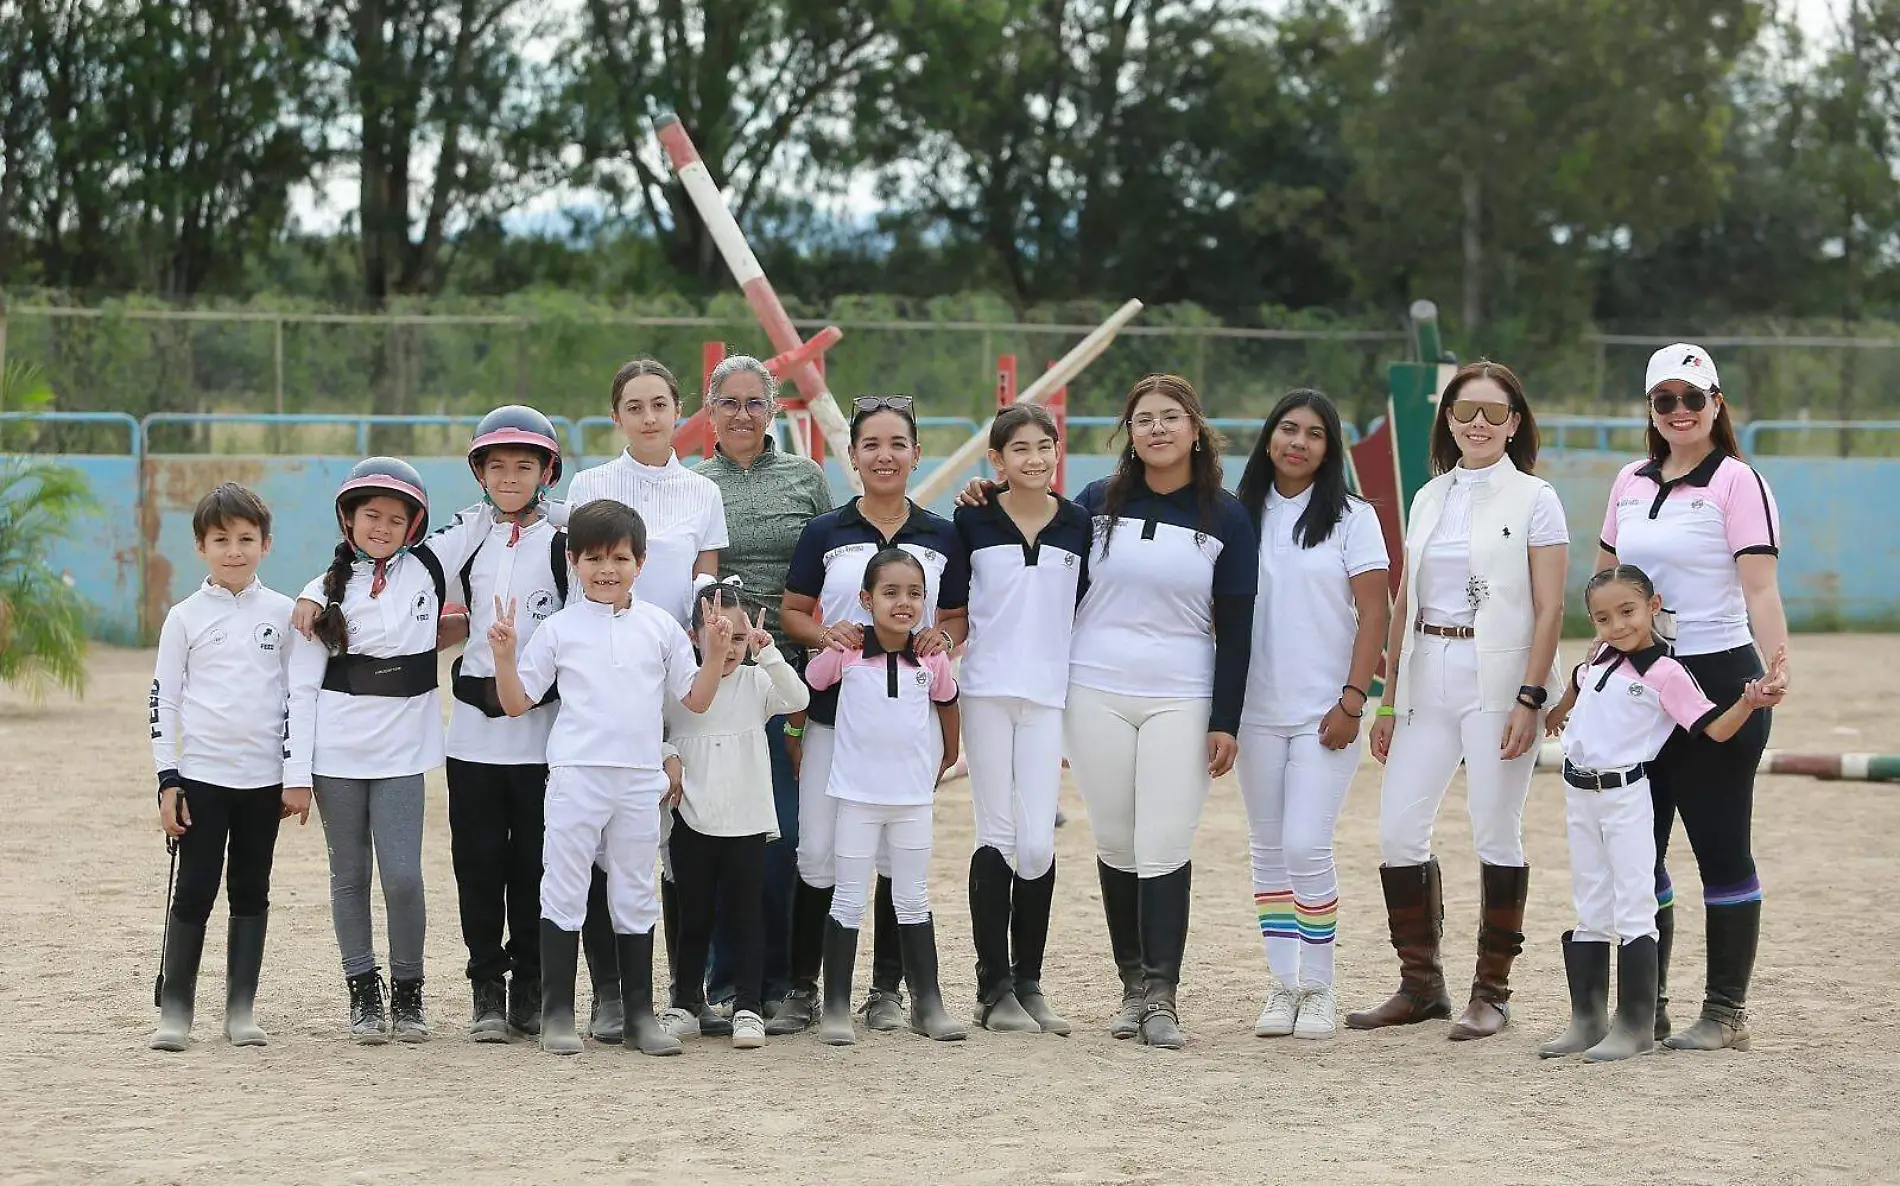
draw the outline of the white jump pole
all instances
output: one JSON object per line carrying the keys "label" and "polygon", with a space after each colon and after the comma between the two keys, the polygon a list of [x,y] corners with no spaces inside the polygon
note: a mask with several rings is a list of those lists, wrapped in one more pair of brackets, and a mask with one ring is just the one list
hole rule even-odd
{"label": "white jump pole", "polygon": [[[784,356],[797,353],[804,344],[772,286],[677,115],[667,112],[652,122],[671,165],[693,203],[774,349]],[[862,490],[860,478],[849,464],[849,426],[835,401],[814,358],[799,355],[785,373],[806,403],[806,410],[824,434],[828,447],[838,456],[853,490]]]}
{"label": "white jump pole", "polygon": [[[1145,307],[1139,299],[1131,299],[1086,337],[1056,364],[1017,395],[1015,402],[1040,402],[1048,393],[1065,387],[1103,353],[1123,327]],[[945,458],[942,463],[914,487],[911,498],[920,505],[927,505],[942,496],[965,468],[985,452],[993,415],[971,438]]]}

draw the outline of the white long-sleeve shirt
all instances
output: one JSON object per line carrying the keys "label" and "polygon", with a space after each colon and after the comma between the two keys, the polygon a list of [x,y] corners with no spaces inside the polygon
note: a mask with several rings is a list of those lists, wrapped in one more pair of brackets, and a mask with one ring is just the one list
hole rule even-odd
{"label": "white long-sleeve shirt", "polygon": [[562,700],[548,741],[548,766],[603,766],[658,771],[663,768],[663,705],[668,697],[684,699],[699,672],[689,639],[670,615],[636,596],[625,611],[582,597],[552,616],[518,652],[517,670],[527,698],[537,702],[558,679]]}
{"label": "white long-sleeve shirt", "polygon": [[149,723],[155,769],[163,783],[172,775],[236,790],[277,786],[283,775],[291,599],[254,580],[237,595],[210,580],[169,611],[162,628],[149,700]]}
{"label": "white long-sleeve shirt", "polygon": [[775,645],[758,653],[756,666],[742,665],[722,678],[715,699],[704,714],[693,713],[678,700],[669,697],[665,712],[668,742],[678,750],[682,765],[683,798],[678,810],[685,823],[698,833],[713,836],[747,836],[765,833],[769,841],[779,836],[769,758],[763,726],[770,717],[806,709],[810,690]]}
{"label": "white long-sleeve shirt", "polygon": [[[326,646],[297,634],[292,640],[289,675],[289,726],[282,780],[286,787],[309,787],[313,774],[352,778],[389,778],[423,773],[444,763],[444,734],[439,700],[433,691],[409,697],[361,696],[321,688],[330,653]],[[431,573],[413,554],[401,554],[386,569],[387,583],[380,596],[371,598],[373,563],[357,561],[340,602],[348,625],[349,653],[384,658],[435,651],[440,607]],[[322,576],[306,585],[300,596],[323,605]]]}
{"label": "white long-sleeve shirt", "polygon": [[[462,675],[481,678],[494,677],[496,668],[487,633],[495,618],[495,597],[514,601],[518,646],[523,646],[562,603],[554,577],[554,543],[559,531],[546,517],[518,530],[512,521],[499,520],[490,506],[480,503],[465,509],[427,542],[442,562],[451,600],[461,595],[469,608],[469,637],[460,659]],[[501,765],[537,765],[545,763],[548,738],[559,704],[536,707],[519,717],[488,717],[481,709],[454,698],[450,688],[451,710],[446,743],[446,755],[461,761]],[[467,568],[467,590],[462,589],[462,571]]]}

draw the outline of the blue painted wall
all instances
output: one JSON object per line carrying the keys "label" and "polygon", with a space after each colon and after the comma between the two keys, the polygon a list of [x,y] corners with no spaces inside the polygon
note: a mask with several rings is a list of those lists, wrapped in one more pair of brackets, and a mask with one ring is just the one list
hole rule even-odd
{"label": "blue painted wall", "polygon": [[[144,489],[133,457],[69,455],[56,459],[85,473],[100,509],[49,556],[96,609],[96,634],[109,642],[132,643],[153,638],[167,607],[190,591],[203,576],[190,531],[190,514],[199,496],[220,481],[237,480],[259,491],[276,514],[275,545],[261,572],[271,586],[293,594],[326,566],[337,538],[331,499],[353,459],[342,457],[159,456],[146,458]],[[1900,504],[1900,460],[1765,457],[1757,462],[1779,500],[1785,540],[1781,561],[1783,595],[1792,621],[1805,628],[1900,626],[1900,546],[1887,509]],[[1560,491],[1572,529],[1571,588],[1578,588],[1591,570],[1610,483],[1627,456],[1565,449],[1548,452],[1538,468]],[[417,458],[439,522],[480,495],[461,458]],[[1068,460],[1068,486],[1073,491],[1110,471],[1111,457],[1079,455]],[[849,494],[843,473],[834,462],[827,466],[838,498]],[[1244,458],[1227,458],[1228,484],[1237,481]],[[981,465],[969,467],[962,478],[984,473]],[[933,508],[948,513],[948,497]]]}

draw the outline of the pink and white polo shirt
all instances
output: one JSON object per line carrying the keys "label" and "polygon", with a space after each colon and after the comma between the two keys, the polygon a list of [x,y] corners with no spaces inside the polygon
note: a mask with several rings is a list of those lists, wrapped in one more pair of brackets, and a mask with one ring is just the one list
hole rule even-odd
{"label": "pink and white polo shirt", "polygon": [[1760,474],[1740,459],[1714,452],[1689,473],[1664,483],[1659,461],[1643,459],[1624,468],[1613,483],[1600,543],[1621,562],[1638,566],[1651,577],[1666,606],[1677,618],[1676,651],[1692,655],[1722,652],[1749,644],[1752,639],[1736,558],[1751,554],[1778,555],[1781,525],[1773,497]]}
{"label": "pink and white polo shirt", "polygon": [[804,674],[814,692],[838,686],[836,734],[827,790],[829,796],[858,803],[885,805],[929,804],[933,797],[941,751],[937,705],[956,702],[959,687],[944,653],[920,659],[907,643],[901,652],[884,652],[873,629],[866,628],[862,650],[827,649],[811,657]]}
{"label": "pink and white polo shirt", "polygon": [[1653,760],[1678,725],[1692,734],[1700,733],[1723,712],[1708,699],[1691,673],[1658,641],[1645,649],[1627,654],[1606,646],[1590,661],[1577,667],[1571,677],[1579,695],[1564,728],[1561,742],[1566,760],[1582,771],[1620,771]]}

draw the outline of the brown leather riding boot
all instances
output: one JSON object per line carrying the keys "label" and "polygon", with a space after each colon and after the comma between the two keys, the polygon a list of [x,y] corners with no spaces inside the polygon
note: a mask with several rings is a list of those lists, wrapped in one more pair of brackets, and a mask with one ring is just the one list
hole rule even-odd
{"label": "brown leather riding boot", "polygon": [[1420,866],[1381,866],[1380,873],[1388,911],[1391,940],[1401,961],[1401,984],[1396,993],[1377,1007],[1347,1015],[1347,1027],[1362,1030],[1410,1024],[1451,1016],[1451,1005],[1438,955],[1443,923],[1442,882],[1438,862],[1434,859]]}
{"label": "brown leather riding boot", "polygon": [[1501,866],[1481,865],[1482,905],[1475,976],[1468,1005],[1454,1025],[1449,1036],[1453,1040],[1468,1040],[1492,1036],[1505,1027],[1509,1018],[1509,975],[1515,957],[1521,952],[1524,938],[1522,927],[1528,889],[1529,866]]}

